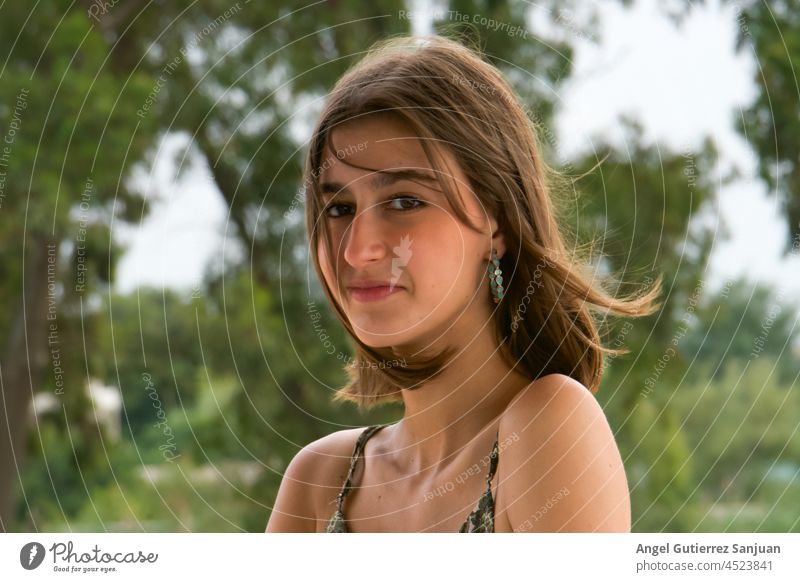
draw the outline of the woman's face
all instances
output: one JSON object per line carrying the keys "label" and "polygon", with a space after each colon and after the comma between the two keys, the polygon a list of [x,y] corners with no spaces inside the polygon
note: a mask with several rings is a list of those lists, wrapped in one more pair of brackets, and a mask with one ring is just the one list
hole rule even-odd
{"label": "woman's face", "polygon": [[462,334],[467,331],[473,335],[479,327],[478,318],[488,316],[492,306],[488,285],[484,277],[493,243],[500,257],[505,252],[499,235],[492,242],[491,235],[496,229],[496,220],[487,216],[453,157],[446,148],[439,148],[450,176],[455,180],[462,203],[473,224],[479,226],[482,232],[476,232],[460,222],[440,188],[430,164],[419,141],[406,123],[396,116],[376,114],[344,124],[334,130],[322,161],[319,179],[323,195],[321,220],[326,220],[332,239],[332,262],[326,255],[322,236],[317,252],[325,279],[361,341],[374,348],[407,346],[423,350],[433,342],[470,339]]}

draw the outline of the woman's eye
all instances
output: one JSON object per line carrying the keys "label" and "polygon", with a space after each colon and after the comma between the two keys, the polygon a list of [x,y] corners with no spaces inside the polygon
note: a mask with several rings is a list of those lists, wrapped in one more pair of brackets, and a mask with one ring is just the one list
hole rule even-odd
{"label": "woman's eye", "polygon": [[[386,203],[388,208],[393,211],[404,212],[418,209],[426,205],[425,202],[413,196],[407,195],[398,195],[390,198]],[[353,210],[351,205],[347,204],[328,204],[323,211],[329,218],[338,218],[350,214]]]}
{"label": "woman's eye", "polygon": [[350,209],[350,206],[345,204],[330,204],[324,208],[323,212],[329,217],[333,218],[337,218],[343,216],[342,212]]}
{"label": "woman's eye", "polygon": [[425,202],[413,196],[407,195],[399,195],[397,196],[393,196],[388,203],[390,205],[394,205],[393,210],[404,211],[414,210],[425,206]]}

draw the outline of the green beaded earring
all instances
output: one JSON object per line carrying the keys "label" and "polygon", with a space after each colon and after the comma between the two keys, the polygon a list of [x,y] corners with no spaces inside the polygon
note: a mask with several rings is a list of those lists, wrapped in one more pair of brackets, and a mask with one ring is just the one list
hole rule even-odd
{"label": "green beaded earring", "polygon": [[503,299],[504,293],[502,271],[500,268],[499,260],[495,249],[492,249],[492,257],[488,266],[488,270],[490,279],[490,286],[492,297],[495,303],[499,303]]}

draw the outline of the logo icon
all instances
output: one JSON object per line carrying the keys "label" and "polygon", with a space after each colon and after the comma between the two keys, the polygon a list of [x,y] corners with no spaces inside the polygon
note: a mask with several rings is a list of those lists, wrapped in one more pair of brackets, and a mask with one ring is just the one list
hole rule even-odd
{"label": "logo icon", "polygon": [[392,260],[392,264],[391,268],[392,272],[392,276],[390,282],[390,288],[394,288],[400,278],[402,271],[402,267],[406,266],[411,258],[412,252],[410,248],[412,243],[408,235],[404,235],[401,239],[399,246],[393,247],[393,252],[395,256]]}
{"label": "logo icon", "polygon": [[20,552],[20,562],[23,568],[27,570],[32,570],[38,567],[43,561],[45,557],[45,549],[43,545],[37,542],[29,542],[23,546]]}

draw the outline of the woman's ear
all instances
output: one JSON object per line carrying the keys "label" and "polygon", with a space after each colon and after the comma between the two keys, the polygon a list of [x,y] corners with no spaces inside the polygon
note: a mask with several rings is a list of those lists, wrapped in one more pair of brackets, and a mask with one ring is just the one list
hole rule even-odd
{"label": "woman's ear", "polygon": [[506,251],[506,247],[504,237],[498,226],[496,218],[490,216],[489,221],[491,231],[491,248],[487,252],[486,261],[491,260],[491,249],[496,250],[498,258],[502,258]]}

